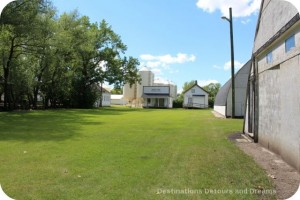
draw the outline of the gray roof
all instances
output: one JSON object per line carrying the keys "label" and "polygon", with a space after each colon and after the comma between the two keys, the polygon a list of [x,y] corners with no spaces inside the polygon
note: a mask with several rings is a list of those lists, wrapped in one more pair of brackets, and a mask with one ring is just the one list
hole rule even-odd
{"label": "gray roof", "polygon": [[[235,75],[235,88],[247,88],[249,74],[251,69],[251,60],[249,60]],[[219,106],[226,106],[227,104],[227,100],[229,92],[231,89],[231,79],[229,79],[220,89],[216,96],[215,100],[214,105]],[[245,74],[246,74],[246,76],[242,76]],[[248,78],[245,78],[246,77]],[[246,100],[246,97],[245,98]]]}
{"label": "gray roof", "polygon": [[221,106],[226,106],[228,94],[231,87],[231,79],[229,79],[220,89],[217,94],[215,100],[214,105]]}

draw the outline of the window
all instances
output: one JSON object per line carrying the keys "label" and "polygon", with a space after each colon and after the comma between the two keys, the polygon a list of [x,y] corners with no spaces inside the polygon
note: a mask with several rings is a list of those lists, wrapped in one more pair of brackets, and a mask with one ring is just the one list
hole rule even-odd
{"label": "window", "polygon": [[285,42],[285,51],[288,52],[295,47],[295,35],[292,35],[292,36],[288,38]]}
{"label": "window", "polygon": [[266,59],[268,64],[272,63],[273,59],[272,55],[272,51],[270,52],[266,55]]}
{"label": "window", "polygon": [[192,88],[191,93],[195,93],[195,89],[193,89]]}

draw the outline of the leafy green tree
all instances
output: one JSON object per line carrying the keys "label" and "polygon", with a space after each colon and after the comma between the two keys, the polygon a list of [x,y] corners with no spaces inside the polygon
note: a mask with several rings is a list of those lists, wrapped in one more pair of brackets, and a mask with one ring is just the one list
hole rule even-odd
{"label": "leafy green tree", "polygon": [[122,94],[123,92],[121,88],[114,87],[110,92],[112,93],[110,94]]}
{"label": "leafy green tree", "polygon": [[87,16],[80,16],[77,11],[62,14],[60,17],[56,17],[56,12],[50,0],[18,0],[11,3],[4,9],[0,19],[0,85],[0,94],[4,93],[4,105],[5,109],[12,109],[26,102],[26,107],[31,104],[36,109],[38,96],[43,97],[45,108],[50,103],[51,107],[64,106],[83,107],[85,108],[93,106],[96,99],[99,98],[96,85],[106,82],[120,88],[125,83],[133,84],[140,79],[137,73],[138,59],[131,57],[126,57],[125,54],[127,47],[122,41],[120,36],[115,33],[105,20],[99,23],[91,23]]}
{"label": "leafy green tree", "polygon": [[[102,21],[98,27],[98,23],[90,23],[88,17],[83,17],[78,19],[81,25],[81,31],[80,38],[77,37],[77,43],[76,53],[78,56],[78,67],[77,69],[78,75],[74,81],[76,85],[76,90],[74,90],[75,97],[74,99],[80,100],[74,103],[78,106],[91,107],[92,102],[87,99],[90,97],[95,97],[95,95],[89,93],[96,93],[91,88],[94,84],[98,84],[102,85],[105,81],[111,84],[120,85],[127,81],[132,82],[137,80],[137,65],[139,64],[138,60],[131,57],[128,59],[122,55],[127,49],[126,45],[122,43],[120,36],[115,33],[105,20]],[[89,101],[85,102],[85,100]]]}
{"label": "leafy green tree", "polygon": [[213,108],[214,106],[215,98],[218,92],[221,87],[221,84],[219,83],[211,83],[203,87],[209,94],[209,100],[208,98],[209,103],[209,107]]}
{"label": "leafy green tree", "polygon": [[4,109],[13,109],[13,104],[15,104],[13,94],[14,87],[13,80],[14,77],[10,74],[12,70],[21,71],[17,69],[12,69],[20,66],[18,59],[20,59],[20,56],[24,54],[30,54],[37,44],[35,42],[37,35],[37,30],[39,30],[39,26],[37,20],[38,13],[43,13],[47,6],[47,2],[42,0],[19,0],[11,3],[5,7],[1,15],[0,22],[0,48],[1,62],[3,73],[4,104]]}
{"label": "leafy green tree", "polygon": [[35,109],[37,106],[38,95],[42,96],[41,91],[41,87],[44,83],[43,80],[43,76],[45,72],[53,63],[54,59],[54,55],[58,48],[57,42],[55,43],[57,31],[55,17],[56,12],[51,3],[48,3],[43,12],[38,13],[36,22],[39,27],[36,32],[36,38],[34,42],[35,43],[34,47],[36,47],[32,50],[32,54],[31,56],[33,61],[32,66],[35,75],[34,80],[32,92],[33,97],[32,104]]}

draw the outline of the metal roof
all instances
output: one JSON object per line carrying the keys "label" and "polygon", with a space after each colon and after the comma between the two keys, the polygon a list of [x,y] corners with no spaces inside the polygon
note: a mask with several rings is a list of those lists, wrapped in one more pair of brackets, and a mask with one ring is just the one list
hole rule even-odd
{"label": "metal roof", "polygon": [[[247,85],[252,62],[249,60],[235,75],[235,88],[245,88],[246,91],[246,89],[245,85]],[[220,89],[216,96],[215,100],[214,105],[219,106],[227,106],[227,100],[231,86],[231,79],[229,79]],[[243,77],[244,74],[247,74],[246,78]],[[241,80],[243,81],[236,81],[237,79]],[[244,98],[246,99],[246,95]]]}

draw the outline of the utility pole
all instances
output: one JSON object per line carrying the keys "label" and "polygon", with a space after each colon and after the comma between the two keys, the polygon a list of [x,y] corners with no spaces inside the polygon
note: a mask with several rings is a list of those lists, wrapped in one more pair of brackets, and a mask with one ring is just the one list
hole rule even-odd
{"label": "utility pole", "polygon": [[232,113],[231,117],[234,118],[235,116],[235,86],[234,73],[235,75],[234,68],[234,52],[233,35],[233,26],[232,13],[232,9],[230,6],[229,11],[229,20],[227,17],[223,16],[222,19],[224,19],[228,21],[230,25],[230,35],[231,53],[231,70],[232,92]]}

